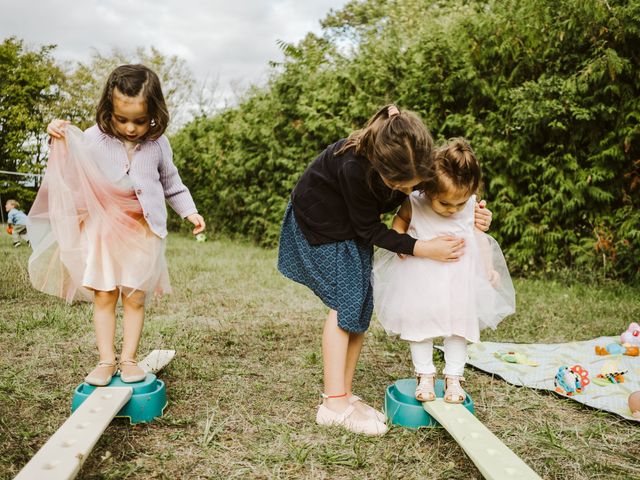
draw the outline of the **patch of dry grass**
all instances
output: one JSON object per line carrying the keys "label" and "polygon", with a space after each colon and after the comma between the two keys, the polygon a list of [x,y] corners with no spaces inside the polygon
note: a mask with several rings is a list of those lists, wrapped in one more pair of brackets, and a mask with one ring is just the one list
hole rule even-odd
{"label": "patch of dry grass", "polygon": [[[93,479],[306,478],[400,478],[469,479],[482,477],[457,444],[442,429],[412,431],[394,426],[384,438],[368,438],[314,425],[314,416],[322,379],[320,336],[325,309],[309,291],[281,277],[275,269],[276,253],[224,240],[199,244],[181,236],[170,237],[168,253],[174,293],[149,307],[140,356],[155,348],[175,348],[179,354],[161,375],[167,386],[170,403],[163,417],[152,423],[132,426],[117,418],[107,430],[82,469],[79,478]],[[6,234],[0,240],[0,478],[12,478],[68,416],[72,392],[96,359],[89,305],[67,305],[31,289],[26,272],[27,249],[13,250]],[[550,394],[514,386],[469,368],[467,388],[475,400],[478,418],[545,479],[581,478],[624,479],[640,477],[640,429],[638,425]],[[519,313],[485,336],[488,341],[555,342],[618,334],[630,321],[640,319],[640,290],[614,283],[599,286],[539,279],[516,281]],[[357,374],[357,392],[381,409],[385,387],[396,379],[412,375],[407,345],[388,338],[375,322],[367,338]]]}

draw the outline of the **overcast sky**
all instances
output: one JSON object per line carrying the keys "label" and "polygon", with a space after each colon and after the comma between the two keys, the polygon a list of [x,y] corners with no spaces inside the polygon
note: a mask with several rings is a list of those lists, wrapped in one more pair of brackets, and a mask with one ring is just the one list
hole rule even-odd
{"label": "overcast sky", "polygon": [[132,50],[138,47],[155,47],[166,55],[176,55],[185,60],[197,80],[218,79],[218,92],[227,98],[231,98],[232,86],[236,82],[243,88],[253,83],[262,83],[266,78],[269,60],[280,61],[283,57],[275,41],[297,42],[309,31],[320,32],[319,22],[331,10],[341,8],[348,0],[0,0],[0,37],[17,36],[32,48],[47,44],[57,44],[54,57],[61,60],[87,60],[93,48],[108,55],[112,47]]}

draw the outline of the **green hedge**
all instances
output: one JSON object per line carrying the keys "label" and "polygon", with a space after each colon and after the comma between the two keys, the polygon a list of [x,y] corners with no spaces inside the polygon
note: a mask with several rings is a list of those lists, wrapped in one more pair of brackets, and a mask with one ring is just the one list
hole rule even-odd
{"label": "green hedge", "polygon": [[372,0],[352,3],[324,19],[322,37],[309,35],[297,45],[281,44],[287,60],[275,66],[267,86],[250,90],[239,105],[211,118],[198,118],[172,138],[176,160],[205,217],[221,233],[249,238],[263,245],[275,245],[287,197],[303,169],[327,145],[360,127],[379,106],[391,100],[420,114],[438,140],[461,134],[470,140],[483,164],[485,176],[484,193],[496,215],[492,231],[501,243],[515,272],[551,270],[564,266],[580,266],[610,276],[640,280],[640,49],[640,3],[611,0],[527,1],[506,0],[480,1]]}

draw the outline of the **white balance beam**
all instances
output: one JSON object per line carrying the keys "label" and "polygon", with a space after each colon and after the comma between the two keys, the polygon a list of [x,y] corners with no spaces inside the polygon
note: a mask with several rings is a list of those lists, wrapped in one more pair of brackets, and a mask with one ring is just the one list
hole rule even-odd
{"label": "white balance beam", "polygon": [[132,388],[126,387],[98,387],[48,440],[15,478],[15,480],[68,480],[76,476],[85,460],[112,419],[129,400],[132,394]]}
{"label": "white balance beam", "polygon": [[423,408],[440,423],[463,449],[479,470],[486,480],[540,480],[539,476],[530,467],[502,442],[468,410],[460,404],[450,404],[439,398],[430,402],[423,402]]}
{"label": "white balance beam", "polygon": [[[130,399],[132,395],[133,389],[128,387],[98,387],[76,410],[40,449],[13,480],[71,480],[76,476],[85,460],[113,418]],[[163,369],[175,356],[175,350],[154,350],[138,364],[147,373],[156,373]]]}
{"label": "white balance beam", "polygon": [[146,372],[155,374],[164,368],[174,357],[177,351],[173,350],[154,350],[138,363],[138,366]]}

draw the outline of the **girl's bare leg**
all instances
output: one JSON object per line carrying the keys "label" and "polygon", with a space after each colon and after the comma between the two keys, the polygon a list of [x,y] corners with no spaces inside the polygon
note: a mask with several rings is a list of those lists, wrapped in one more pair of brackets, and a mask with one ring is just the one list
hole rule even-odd
{"label": "girl's bare leg", "polygon": [[99,352],[100,361],[113,363],[115,360],[115,352],[114,343],[116,323],[116,315],[115,311],[119,293],[118,289],[111,291],[94,291],[94,307],[93,316],[97,347]]}
{"label": "girl's bare leg", "polygon": [[141,291],[136,291],[129,295],[122,295],[123,309],[123,337],[121,359],[136,360],[137,351],[141,337],[144,321],[144,307],[145,293]]}
{"label": "girl's bare leg", "polygon": [[[363,337],[355,340],[352,348],[351,357],[348,361],[350,342],[350,333],[340,328],[337,323],[337,314],[336,310],[330,310],[324,325],[322,343],[324,378],[324,393],[331,396],[349,393],[355,367],[362,344]],[[350,406],[347,395],[339,398],[325,398],[322,403],[328,408],[336,412],[342,412]],[[356,410],[353,414],[354,420],[367,419],[366,415]],[[354,364],[350,369],[349,389],[347,389],[347,365],[349,361]]]}
{"label": "girl's bare leg", "polygon": [[350,332],[348,344],[345,371],[345,387],[348,395],[352,394],[352,387],[355,371],[363,345],[364,339],[364,333],[354,333]]}
{"label": "girl's bare leg", "polygon": [[[349,334],[337,326],[337,312],[334,310],[330,310],[324,325],[322,341],[322,347],[324,378],[324,394],[331,396],[341,395],[346,393],[345,384],[345,374],[347,351],[349,340]],[[349,405],[346,397],[341,397],[337,398],[325,398],[323,402],[325,406],[335,411],[344,411]]]}
{"label": "girl's bare leg", "polygon": [[[353,380],[357,364],[364,342],[364,332],[360,333],[349,332],[349,342],[347,352],[345,375],[345,386],[348,398],[352,396],[353,392],[352,391]],[[383,413],[376,410],[374,408],[362,401],[355,401],[354,404],[357,410],[361,413],[370,416],[375,416],[380,421],[384,422],[385,417]]]}
{"label": "girl's bare leg", "polygon": [[120,367],[122,381],[129,382],[141,381],[145,376],[144,371],[138,366],[136,357],[144,322],[144,307],[145,293],[141,291],[134,291],[132,294],[122,294],[123,310],[123,338]]}
{"label": "girl's bare leg", "polygon": [[99,386],[107,385],[110,381],[117,368],[115,355],[114,342],[116,322],[115,309],[119,293],[116,289],[112,291],[94,291],[94,307],[93,316],[97,347],[99,352],[99,363],[97,367],[85,377],[85,381],[91,384]]}

